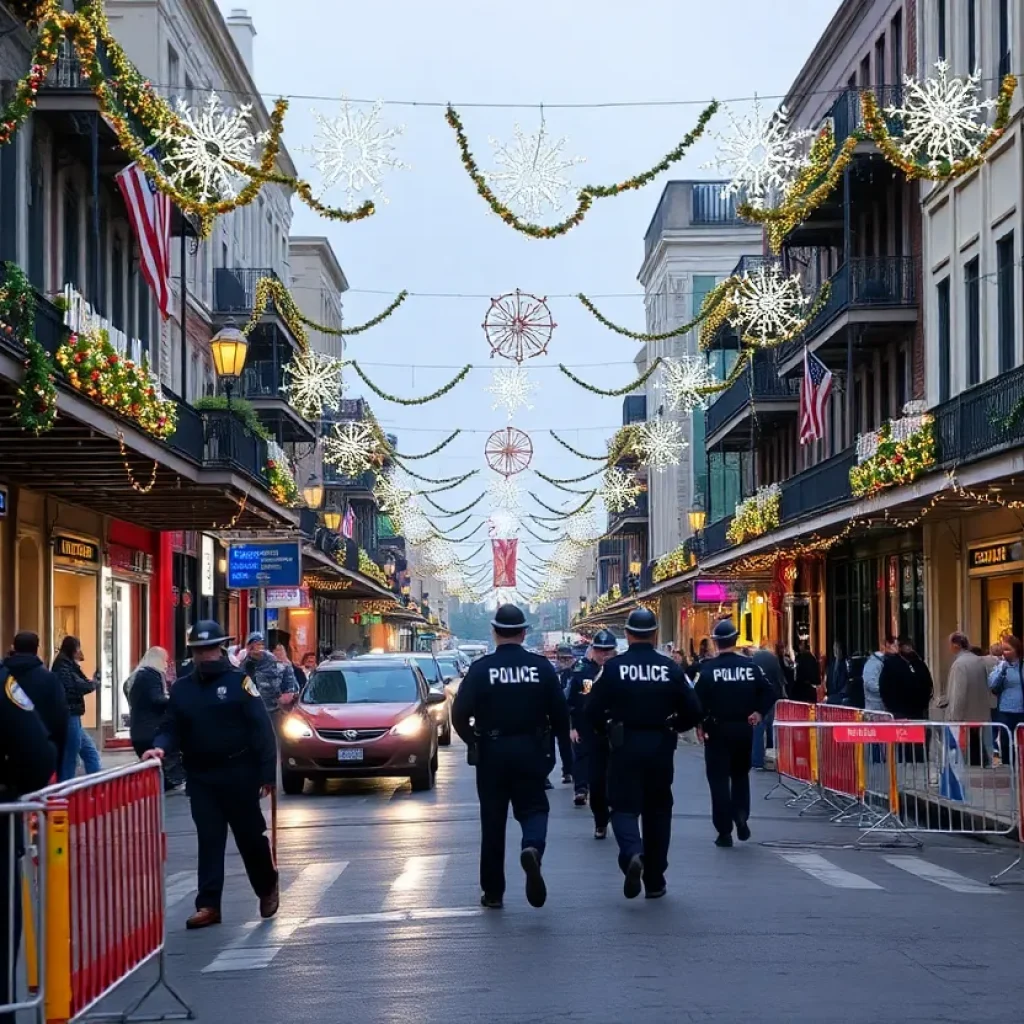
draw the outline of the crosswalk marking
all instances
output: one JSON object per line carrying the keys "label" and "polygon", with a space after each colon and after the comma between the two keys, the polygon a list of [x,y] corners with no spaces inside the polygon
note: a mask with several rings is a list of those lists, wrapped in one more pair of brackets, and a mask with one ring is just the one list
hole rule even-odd
{"label": "crosswalk marking", "polygon": [[886,862],[911,874],[955,892],[974,894],[982,893],[1003,895],[1002,890],[974,880],[951,870],[929,862],[919,857],[890,855],[884,857]]}
{"label": "crosswalk marking", "polygon": [[183,900],[195,890],[196,874],[192,871],[180,872],[167,876],[165,883],[165,907],[169,909]]}
{"label": "crosswalk marking", "polygon": [[420,895],[437,890],[440,883],[448,860],[448,855],[411,856],[405,863],[403,870],[393,882],[384,905],[384,911],[392,910],[409,902],[409,897]]}
{"label": "crosswalk marking", "polygon": [[822,856],[812,853],[793,852],[780,854],[782,859],[829,886],[848,889],[871,890],[880,890],[882,887],[859,875],[838,867]]}
{"label": "crosswalk marking", "polygon": [[375,923],[399,923],[409,921],[420,921],[481,916],[485,911],[477,906],[466,908],[418,908],[371,913],[313,918],[308,919],[302,923],[301,928]]}

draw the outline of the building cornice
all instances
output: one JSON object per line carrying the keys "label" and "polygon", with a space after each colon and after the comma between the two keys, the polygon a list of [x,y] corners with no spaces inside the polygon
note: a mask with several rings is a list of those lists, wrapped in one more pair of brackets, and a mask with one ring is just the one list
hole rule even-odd
{"label": "building cornice", "polygon": [[349,289],[349,283],[333,249],[329,239],[325,236],[290,236],[289,241],[289,251],[298,253],[303,251],[311,253],[317,256],[328,273],[339,292],[343,293]]}

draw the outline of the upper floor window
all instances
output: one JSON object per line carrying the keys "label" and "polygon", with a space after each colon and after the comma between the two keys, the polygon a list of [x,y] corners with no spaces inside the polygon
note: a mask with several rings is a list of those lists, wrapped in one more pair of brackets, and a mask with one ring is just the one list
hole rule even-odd
{"label": "upper floor window", "polygon": [[947,33],[946,0],[936,0],[937,49],[936,50],[938,60],[945,60],[947,56]]}
{"label": "upper floor window", "polygon": [[903,23],[902,10],[896,12],[890,23],[892,72],[892,82],[901,83],[904,77],[903,56]]}
{"label": "upper floor window", "polygon": [[966,13],[967,23],[966,27],[967,59],[966,73],[971,74],[979,67],[977,48],[977,21],[976,0],[966,0]]}
{"label": "upper floor window", "polygon": [[950,282],[947,276],[937,284],[937,328],[939,383],[939,402],[946,402],[951,396],[951,359]]}
{"label": "upper floor window", "polygon": [[887,70],[886,57],[886,38],[884,32],[876,39],[875,50],[875,81],[876,87],[880,90],[886,83]]}
{"label": "upper floor window", "polygon": [[1015,278],[1014,253],[1014,235],[1011,231],[998,240],[996,246],[997,278],[997,327],[999,350],[999,372],[1007,372],[1017,364],[1016,343],[1014,282]]}
{"label": "upper floor window", "polygon": [[171,90],[173,95],[177,95],[181,79],[181,72],[180,59],[178,54],[174,47],[169,42],[167,50],[168,63],[167,76],[167,85]]}
{"label": "upper floor window", "polygon": [[967,351],[967,386],[973,386],[981,381],[981,312],[979,258],[975,257],[964,266],[965,306],[965,336]]}
{"label": "upper floor window", "polygon": [[997,0],[998,5],[997,24],[998,39],[997,44],[997,51],[999,63],[999,76],[1003,77],[1011,72],[1010,13],[1010,0]]}

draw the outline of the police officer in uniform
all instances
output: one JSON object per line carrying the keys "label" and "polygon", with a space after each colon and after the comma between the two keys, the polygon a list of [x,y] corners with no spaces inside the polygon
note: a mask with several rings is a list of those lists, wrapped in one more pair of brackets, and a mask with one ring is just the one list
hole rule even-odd
{"label": "police officer in uniform", "polygon": [[190,930],[220,923],[227,831],[230,827],[251,884],[260,901],[260,915],[266,919],[275,915],[279,904],[278,875],[274,865],[260,802],[261,795],[268,795],[275,787],[277,764],[276,738],[259,690],[241,669],[233,667],[225,650],[230,640],[215,621],[203,620],[192,626],[187,644],[192,654],[190,672],[177,679],[171,691],[166,718],[151,748],[142,758],[163,758],[166,751],[180,750],[183,756],[187,789],[198,838],[198,888],[195,913],[185,923]]}
{"label": "police officer in uniform", "polygon": [[642,885],[648,898],[661,898],[666,892],[665,874],[671,830],[672,788],[677,733],[694,727],[700,720],[700,705],[676,662],[654,649],[659,622],[651,611],[639,606],[629,614],[625,627],[628,651],[607,661],[592,687],[587,715],[596,731],[609,739],[608,801],[611,807],[611,823],[619,848],[619,865],[625,876],[623,893],[629,900],[639,895]]}
{"label": "police officer in uniform", "polygon": [[[556,669],[563,694],[568,699],[570,679],[577,666],[575,657],[569,644],[558,644],[555,651],[556,661]],[[563,784],[572,784],[574,777],[572,763],[568,763],[562,758],[562,765],[561,780]],[[556,763],[556,737],[552,733],[549,748],[549,763],[552,769]],[[553,788],[549,779],[545,785],[546,789]],[[566,749],[559,745],[558,750]]]}
{"label": "police officer in uniform", "polygon": [[617,651],[616,637],[608,629],[601,629],[594,635],[587,656],[572,673],[568,697],[573,747],[573,771],[576,806],[584,806],[589,798],[595,826],[594,837],[600,840],[606,838],[609,816],[607,800],[607,741],[599,738],[586,713],[594,680],[602,667]]}
{"label": "police officer in uniform", "polygon": [[568,712],[557,674],[546,658],[523,649],[527,624],[523,612],[513,604],[499,606],[492,622],[496,650],[472,664],[456,695],[452,715],[453,726],[470,748],[470,764],[475,763],[481,820],[480,882],[482,891],[481,905],[490,909],[501,909],[505,887],[505,834],[509,803],[522,831],[520,862],[526,874],[526,896],[531,906],[542,907],[546,900],[546,886],[540,869],[546,841],[549,806],[544,784],[547,775],[549,735],[553,733],[558,739],[564,765],[572,762],[568,744]]}
{"label": "police officer in uniform", "polygon": [[[45,787],[56,771],[58,764],[57,751],[31,700],[7,669],[0,665],[0,803],[13,803],[27,794]],[[21,937],[21,884],[20,859],[24,851],[24,838],[21,822],[17,816],[0,815],[0,1006],[16,1000],[17,958]],[[1,1013],[1,1024],[14,1024],[15,1013]]]}
{"label": "police officer in uniform", "polygon": [[718,834],[715,843],[722,848],[733,846],[732,831],[735,824],[737,838],[743,842],[749,839],[750,788],[749,783],[753,729],[770,712],[775,700],[775,693],[765,673],[753,660],[736,652],[737,628],[727,619],[717,623],[712,633],[719,654],[700,663],[695,689],[703,710],[704,718],[700,734],[704,743],[706,771],[712,802],[712,820]]}

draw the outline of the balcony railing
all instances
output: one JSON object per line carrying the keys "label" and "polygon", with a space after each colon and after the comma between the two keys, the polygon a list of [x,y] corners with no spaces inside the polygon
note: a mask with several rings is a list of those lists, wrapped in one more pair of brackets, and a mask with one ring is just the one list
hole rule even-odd
{"label": "balcony railing", "polygon": [[623,523],[647,519],[649,515],[649,495],[646,491],[638,495],[635,503],[632,507],[621,512],[609,513],[608,520],[608,529],[610,533]]}
{"label": "balcony railing", "polygon": [[[92,92],[88,79],[82,69],[78,54],[72,41],[68,38],[64,38],[60,43],[57,58],[47,77],[43,89],[51,89]],[[99,50],[102,59],[106,55]],[[104,44],[100,43],[101,49]]]}
{"label": "balcony railing", "polygon": [[1024,418],[1018,415],[1014,423],[1007,422],[1024,397],[1024,365],[966,390],[933,410],[938,464],[945,466],[971,461],[1000,450],[1024,444]]}
{"label": "balcony railing", "polygon": [[852,494],[849,475],[851,469],[856,463],[856,447],[851,447],[795,475],[781,484],[781,499],[780,516],[783,523],[800,519],[810,514],[824,511],[852,500]]}
{"label": "balcony railing", "polygon": [[323,470],[323,478],[326,486],[335,487],[350,491],[372,492],[376,482],[376,474],[372,471],[367,471],[357,476],[352,476],[344,473],[334,466],[324,465]]}
{"label": "balcony railing", "polygon": [[745,369],[737,378],[708,408],[705,419],[707,436],[711,436],[753,401],[762,401],[795,399],[799,392],[799,380],[779,378],[777,362],[773,353],[757,352],[754,357],[751,368]]}
{"label": "balcony railing", "polygon": [[736,213],[736,197],[732,195],[723,197],[723,183],[719,182],[693,183],[691,195],[691,223],[695,225],[724,225],[749,224]]}
{"label": "balcony railing", "polygon": [[252,311],[255,301],[256,285],[260,278],[269,277],[279,281],[277,273],[272,268],[216,268],[214,272],[214,311],[218,313],[239,314],[249,315]]}
{"label": "balcony railing", "polygon": [[252,478],[267,484],[267,442],[249,433],[239,419],[231,413],[210,410],[204,413],[206,427],[204,462],[207,466],[239,470]]}
{"label": "balcony railing", "polygon": [[174,398],[165,394],[164,399],[175,403],[176,409],[175,432],[166,440],[169,447],[199,464],[203,463],[205,452],[206,430],[202,415],[196,410]]}
{"label": "balcony railing", "polygon": [[702,534],[701,550],[704,558],[714,555],[731,546],[726,536],[732,521],[733,516],[728,516],[715,522],[707,524]]}
{"label": "balcony railing", "polygon": [[283,367],[280,362],[269,360],[262,360],[246,364],[238,383],[238,392],[247,399],[274,398],[286,402],[286,397],[281,389],[285,381]]}
{"label": "balcony railing", "polygon": [[739,260],[732,272],[732,276],[741,276],[755,272],[762,267],[768,268],[775,265],[781,265],[781,260],[779,256],[756,255],[744,255]]}
{"label": "balcony railing", "polygon": [[[854,88],[842,92],[826,116],[831,117],[836,141],[839,146],[855,131],[862,131],[864,127],[863,113],[860,89]],[[903,103],[904,89],[902,85],[886,85],[872,88],[883,114],[888,106],[900,107]],[[903,125],[899,118],[886,116],[886,124],[891,135],[898,136],[903,135]]]}

